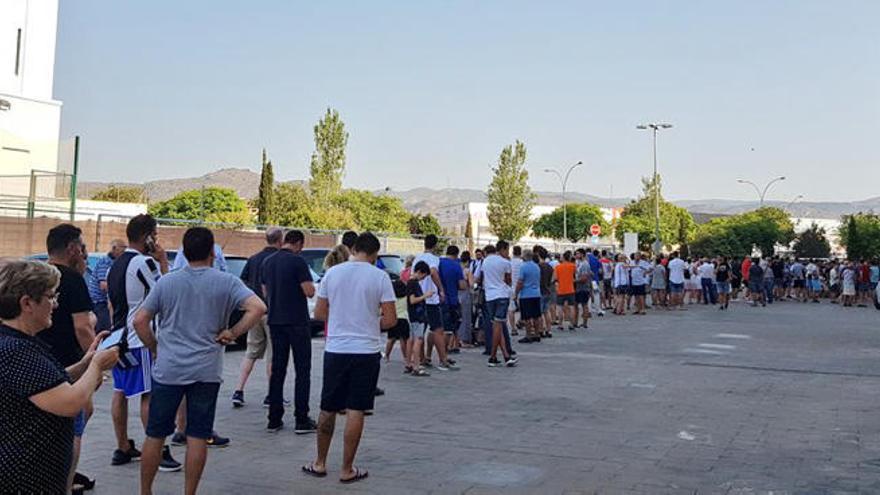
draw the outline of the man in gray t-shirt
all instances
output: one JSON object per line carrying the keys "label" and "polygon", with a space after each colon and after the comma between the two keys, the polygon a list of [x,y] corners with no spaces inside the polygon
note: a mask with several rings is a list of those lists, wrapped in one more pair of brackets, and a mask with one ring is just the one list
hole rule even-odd
{"label": "man in gray t-shirt", "polygon": [[[143,490],[150,493],[166,437],[174,432],[176,411],[185,397],[186,411],[187,465],[194,458],[199,467],[186,470],[186,486],[196,487],[205,462],[208,442],[213,436],[214,413],[222,375],[223,346],[234,342],[265,315],[266,305],[236,276],[211,269],[214,262],[214,237],[210,230],[202,227],[188,229],[183,238],[183,249],[190,266],[161,278],[149,293],[134,318],[134,326],[141,341],[157,356],[152,373],[153,387],[141,463]],[[227,328],[231,313],[238,308],[244,309],[244,316],[231,328]],[[156,334],[152,333],[150,321],[157,317]]]}

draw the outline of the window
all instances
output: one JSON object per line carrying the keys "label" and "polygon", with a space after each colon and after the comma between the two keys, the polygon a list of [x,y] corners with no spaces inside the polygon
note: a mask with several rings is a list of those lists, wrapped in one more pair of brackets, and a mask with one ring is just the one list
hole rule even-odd
{"label": "window", "polygon": [[14,72],[17,77],[19,75],[20,63],[21,39],[22,30],[19,28],[17,31],[16,49],[15,62],[15,68]]}

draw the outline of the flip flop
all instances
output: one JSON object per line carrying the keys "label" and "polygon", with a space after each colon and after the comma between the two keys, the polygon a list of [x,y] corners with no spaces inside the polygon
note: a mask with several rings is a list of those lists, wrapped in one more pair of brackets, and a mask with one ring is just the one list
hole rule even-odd
{"label": "flip flop", "polygon": [[370,475],[366,470],[362,472],[355,466],[355,474],[352,478],[344,479],[339,479],[340,483],[349,484],[364,480]]}
{"label": "flip flop", "polygon": [[76,472],[74,476],[74,485],[80,485],[84,491],[86,491],[94,489],[96,483],[95,480],[90,478],[82,473]]}
{"label": "flip flop", "polygon": [[327,476],[327,471],[322,472],[316,470],[313,463],[310,464],[302,466],[302,471],[306,474],[313,477],[319,478],[323,478]]}

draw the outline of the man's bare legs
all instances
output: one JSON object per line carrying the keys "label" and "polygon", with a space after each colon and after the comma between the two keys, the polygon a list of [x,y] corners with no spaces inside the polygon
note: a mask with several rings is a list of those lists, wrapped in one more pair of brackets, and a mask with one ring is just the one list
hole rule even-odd
{"label": "man's bare legs", "polygon": [[[111,415],[115,434],[117,441],[117,449],[124,451],[128,451],[130,447],[127,428],[128,422],[128,400],[122,392],[114,390],[111,401]],[[141,421],[144,429],[146,429],[148,414],[149,416],[149,394],[143,394],[141,397],[140,411]]]}

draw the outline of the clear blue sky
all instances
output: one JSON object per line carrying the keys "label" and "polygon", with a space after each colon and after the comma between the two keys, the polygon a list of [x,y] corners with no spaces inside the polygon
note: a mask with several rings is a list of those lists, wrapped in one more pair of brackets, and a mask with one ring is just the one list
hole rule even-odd
{"label": "clear blue sky", "polygon": [[754,191],[735,182],[737,176],[760,180],[782,174],[790,177],[769,195],[784,201],[802,193],[809,200],[854,200],[880,195],[880,37],[877,30],[880,1],[698,1],[564,2],[508,1],[323,2],[205,0],[129,2],[62,1],[57,54],[55,96],[64,101],[62,136],[83,136],[83,177],[88,180],[143,180],[200,175],[224,166],[258,168],[261,147],[267,147],[280,179],[304,178],[313,146],[312,127],[328,105],[339,110],[350,133],[346,186],[365,188],[459,187],[486,188],[500,148],[518,138],[527,143],[532,186],[539,190],[558,190],[558,181],[541,170],[583,160],[587,166],[575,172],[569,188],[606,197],[613,183],[615,196],[638,194],[640,176],[651,173],[651,136],[634,128],[640,121],[663,120],[676,126],[660,137],[659,156],[667,196],[674,199],[753,198]]}

